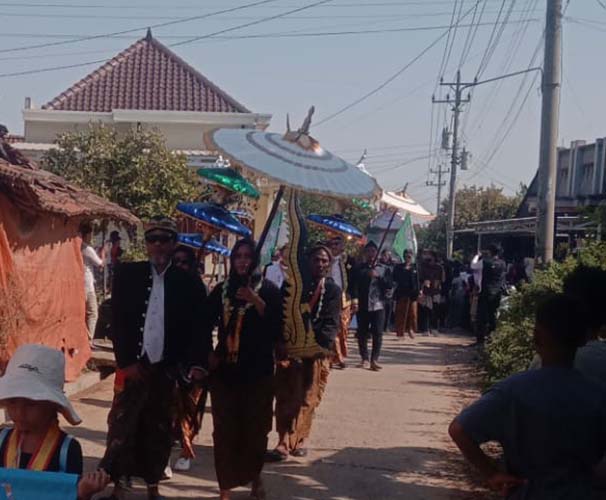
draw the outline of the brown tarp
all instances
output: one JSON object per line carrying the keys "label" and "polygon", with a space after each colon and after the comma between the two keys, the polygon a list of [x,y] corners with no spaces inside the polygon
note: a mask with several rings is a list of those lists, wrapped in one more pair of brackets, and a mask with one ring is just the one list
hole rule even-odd
{"label": "brown tarp", "polygon": [[66,380],[75,380],[91,355],[85,321],[85,303],[83,277],[83,263],[80,249],[81,241],[77,235],[79,219],[43,212],[30,212],[17,208],[4,193],[0,193],[0,354],[2,362],[6,362],[18,346],[27,343],[38,343],[65,351],[66,358]]}

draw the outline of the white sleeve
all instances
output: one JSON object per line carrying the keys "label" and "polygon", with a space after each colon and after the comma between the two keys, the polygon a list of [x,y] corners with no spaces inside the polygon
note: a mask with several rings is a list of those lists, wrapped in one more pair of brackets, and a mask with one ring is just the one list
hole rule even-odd
{"label": "white sleeve", "polygon": [[87,259],[93,264],[98,267],[103,265],[103,262],[92,247],[90,246],[86,246],[82,252],[83,256]]}
{"label": "white sleeve", "polygon": [[470,266],[471,269],[474,270],[481,270],[483,267],[483,261],[479,259],[479,255],[476,255],[472,260]]}

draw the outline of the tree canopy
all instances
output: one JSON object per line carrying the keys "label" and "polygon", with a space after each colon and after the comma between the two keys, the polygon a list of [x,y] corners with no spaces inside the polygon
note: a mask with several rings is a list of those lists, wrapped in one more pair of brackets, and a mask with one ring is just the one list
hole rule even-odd
{"label": "tree canopy", "polygon": [[[516,212],[522,199],[525,187],[520,185],[520,190],[515,196],[510,196],[503,193],[503,189],[492,185],[487,187],[471,185],[465,186],[457,191],[455,203],[455,230],[465,228],[469,223],[492,220],[506,219],[515,217]],[[419,247],[424,248],[432,248],[440,252],[444,252],[446,245],[446,230],[448,199],[442,201],[442,208],[436,218],[429,224],[418,231]],[[455,237],[455,251],[462,250],[465,254],[473,250],[473,242],[469,242],[459,237]]]}
{"label": "tree canopy", "polygon": [[65,133],[58,136],[56,149],[49,150],[42,159],[42,166],[72,182],[128,209],[140,218],[145,219],[158,214],[173,215],[177,202],[185,200],[193,200],[199,192],[199,184],[195,174],[187,165],[185,156],[169,151],[162,135],[154,130],[131,130],[124,134],[119,134],[114,127],[91,125],[86,130]]}

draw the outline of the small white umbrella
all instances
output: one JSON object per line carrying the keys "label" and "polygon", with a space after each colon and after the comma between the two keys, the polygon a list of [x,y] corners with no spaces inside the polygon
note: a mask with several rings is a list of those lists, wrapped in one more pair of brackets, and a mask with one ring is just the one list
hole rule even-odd
{"label": "small white umbrella", "polygon": [[392,192],[388,192],[384,191],[381,198],[381,203],[385,204],[402,211],[408,212],[412,215],[428,219],[433,219],[435,216],[430,212],[409,196],[405,194],[403,195]]}

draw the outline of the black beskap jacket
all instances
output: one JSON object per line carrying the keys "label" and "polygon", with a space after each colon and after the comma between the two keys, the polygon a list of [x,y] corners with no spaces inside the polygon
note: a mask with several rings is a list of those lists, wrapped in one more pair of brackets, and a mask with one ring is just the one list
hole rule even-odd
{"label": "black beskap jacket", "polygon": [[[205,290],[195,277],[171,265],[165,272],[165,333],[163,362],[168,367],[182,366],[187,367],[192,365],[207,367],[209,354],[212,347],[212,339],[201,326],[206,315]],[[145,318],[153,280],[150,262],[123,263],[115,268],[112,289],[112,337],[116,361],[119,368],[123,368],[138,362],[141,358]]]}

